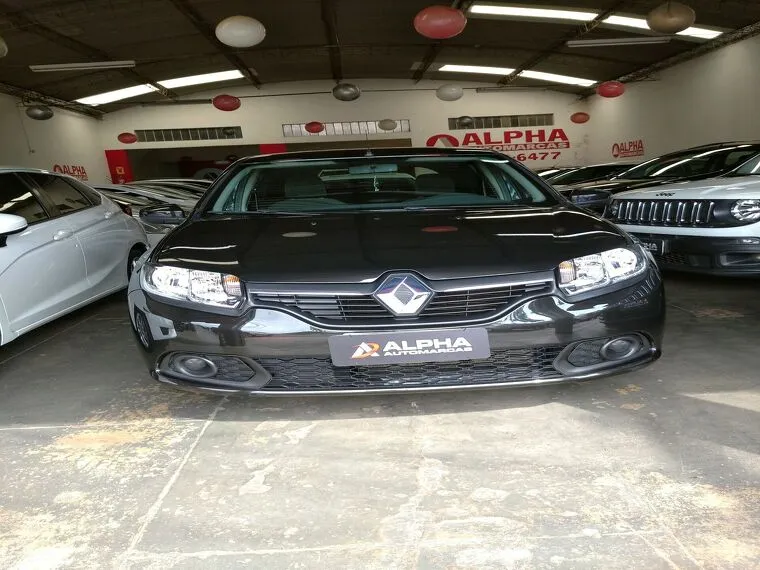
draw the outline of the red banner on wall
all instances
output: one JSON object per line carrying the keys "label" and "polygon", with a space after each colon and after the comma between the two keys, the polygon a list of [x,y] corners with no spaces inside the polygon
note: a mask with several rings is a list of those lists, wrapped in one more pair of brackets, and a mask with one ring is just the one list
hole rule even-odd
{"label": "red banner on wall", "polygon": [[134,177],[127,150],[106,150],[105,153],[109,169],[111,179],[114,184],[122,184],[134,181]]}

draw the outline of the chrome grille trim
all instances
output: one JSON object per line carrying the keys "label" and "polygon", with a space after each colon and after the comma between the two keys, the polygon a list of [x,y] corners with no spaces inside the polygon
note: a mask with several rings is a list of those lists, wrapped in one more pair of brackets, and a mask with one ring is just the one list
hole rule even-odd
{"label": "chrome grille trim", "polygon": [[486,322],[500,316],[519,303],[530,298],[551,293],[554,289],[554,281],[533,281],[522,283],[507,283],[485,287],[476,285],[468,290],[460,287],[435,291],[432,299],[417,316],[396,316],[370,293],[349,295],[342,293],[300,292],[251,292],[249,296],[254,307],[275,309],[299,316],[305,320],[327,328],[382,328],[387,327],[400,328],[420,326],[449,325]]}
{"label": "chrome grille trim", "polygon": [[708,200],[682,200],[678,201],[664,200],[648,200],[625,199],[621,200],[614,200],[609,208],[613,208],[617,205],[618,210],[616,215],[609,210],[608,218],[613,222],[626,225],[673,226],[688,227],[709,226],[715,222],[715,214],[716,202]]}

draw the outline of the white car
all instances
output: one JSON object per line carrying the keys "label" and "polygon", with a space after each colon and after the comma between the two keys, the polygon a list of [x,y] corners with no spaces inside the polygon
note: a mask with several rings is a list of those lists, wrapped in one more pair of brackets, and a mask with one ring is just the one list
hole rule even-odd
{"label": "white car", "polygon": [[756,158],[728,176],[692,182],[676,183],[643,190],[623,192],[614,196],[607,207],[605,216],[635,237],[653,254],[662,268],[711,274],[760,276],[760,174],[760,158]]}
{"label": "white car", "polygon": [[134,263],[148,248],[147,236],[138,222],[124,213],[119,206],[76,179],[41,170],[10,168],[0,168],[0,346],[27,332],[89,303],[125,288]]}

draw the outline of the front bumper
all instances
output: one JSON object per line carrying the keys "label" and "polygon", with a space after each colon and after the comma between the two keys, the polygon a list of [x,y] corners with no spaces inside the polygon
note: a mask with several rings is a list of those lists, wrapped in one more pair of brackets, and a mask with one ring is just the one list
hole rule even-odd
{"label": "front bumper", "polygon": [[738,276],[760,276],[760,238],[740,236],[734,237],[718,237],[675,235],[641,232],[640,228],[622,226],[633,236],[644,243],[652,244],[657,251],[652,251],[659,266],[664,269],[717,275]]}
{"label": "front bumper", "polygon": [[[552,293],[518,303],[493,322],[477,326],[487,330],[491,353],[488,359],[373,366],[336,367],[332,364],[328,338],[348,332],[330,330],[307,323],[294,316],[272,309],[251,309],[240,316],[225,316],[173,306],[147,296],[139,289],[131,290],[128,297],[132,322],[141,351],[154,378],[162,382],[186,389],[219,394],[241,393],[260,396],[303,395],[346,393],[373,393],[523,386],[593,378],[627,371],[649,364],[660,356],[665,310],[664,293],[659,272],[653,267],[641,280],[627,288],[578,302],[569,302]],[[211,379],[188,378],[171,367],[183,355],[199,355],[212,361],[220,372]],[[641,340],[640,350],[625,359],[609,362],[599,358],[599,348],[609,340],[627,335]]]}

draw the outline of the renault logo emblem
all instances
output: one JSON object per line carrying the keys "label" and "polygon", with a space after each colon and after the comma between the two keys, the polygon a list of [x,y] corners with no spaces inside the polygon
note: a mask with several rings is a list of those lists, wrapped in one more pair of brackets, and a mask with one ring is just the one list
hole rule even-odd
{"label": "renault logo emblem", "polygon": [[417,278],[411,275],[392,275],[385,281],[375,293],[374,297],[396,315],[401,316],[410,316],[417,315],[433,297],[433,292]]}

